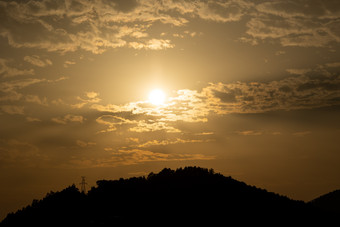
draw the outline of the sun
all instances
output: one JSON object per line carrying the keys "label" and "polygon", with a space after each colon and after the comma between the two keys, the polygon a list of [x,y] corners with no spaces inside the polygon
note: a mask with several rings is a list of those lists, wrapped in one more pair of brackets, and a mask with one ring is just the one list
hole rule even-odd
{"label": "sun", "polygon": [[156,89],[152,90],[149,94],[149,97],[148,98],[150,103],[152,103],[154,105],[160,105],[164,103],[165,101],[166,96],[164,92],[160,89]]}

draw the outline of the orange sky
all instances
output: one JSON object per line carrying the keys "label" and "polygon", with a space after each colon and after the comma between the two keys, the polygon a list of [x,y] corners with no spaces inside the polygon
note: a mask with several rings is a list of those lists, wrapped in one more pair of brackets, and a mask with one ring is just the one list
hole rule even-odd
{"label": "orange sky", "polygon": [[[174,168],[189,165],[206,167],[259,187],[297,199],[308,201],[322,194],[340,188],[340,141],[340,73],[340,3],[330,0],[259,1],[241,0],[111,0],[65,0],[19,1],[0,1],[0,179],[2,183],[0,190],[0,218],[28,204],[35,198],[41,198],[51,190],[59,190],[73,183],[79,183],[84,175],[93,187],[96,180],[144,175],[152,171],[156,172],[165,167]],[[164,91],[164,100],[157,102],[150,100],[149,94],[154,88]]]}

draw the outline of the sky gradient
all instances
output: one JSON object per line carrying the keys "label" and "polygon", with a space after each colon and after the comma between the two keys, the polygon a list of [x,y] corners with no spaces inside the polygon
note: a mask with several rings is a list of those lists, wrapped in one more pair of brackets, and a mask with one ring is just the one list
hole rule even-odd
{"label": "sky gradient", "polygon": [[[73,183],[79,184],[82,176],[86,176],[90,187],[94,186],[96,180],[145,175],[151,171],[157,172],[165,167],[173,168],[190,165],[212,168],[223,174],[292,198],[307,201],[340,187],[340,3],[336,0],[278,0],[272,1],[228,0],[112,0],[50,0],[36,1],[18,0],[14,1],[0,1],[0,126],[0,218],[28,204],[35,198],[42,198],[48,191],[61,189]],[[153,89],[161,89],[165,94],[165,101],[157,106],[147,98]]]}

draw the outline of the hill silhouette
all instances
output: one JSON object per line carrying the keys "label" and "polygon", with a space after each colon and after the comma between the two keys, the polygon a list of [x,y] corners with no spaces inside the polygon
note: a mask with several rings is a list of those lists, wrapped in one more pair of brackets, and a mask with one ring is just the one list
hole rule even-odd
{"label": "hill silhouette", "polygon": [[81,226],[105,226],[141,224],[157,225],[161,226],[168,225],[182,225],[186,224],[189,226],[205,224],[209,226],[222,226],[235,225],[240,226],[252,224],[264,226],[301,225],[322,223],[324,227],[327,222],[340,222],[334,216],[302,201],[296,201],[274,193],[245,184],[230,177],[226,177],[209,169],[197,167],[187,167],[174,170],[166,168],[158,173],[151,173],[146,177],[133,177],[128,179],[110,180],[99,180],[96,187],[92,187],[87,194],[82,193],[73,185],[59,192],[48,193],[42,200],[34,200],[32,204],[14,213],[8,214],[0,226],[19,226],[23,225],[42,226],[72,225]]}
{"label": "hill silhouette", "polygon": [[340,215],[340,190],[335,190],[335,191],[328,193],[317,198],[309,202],[309,203],[318,208],[325,211],[336,213],[339,215]]}

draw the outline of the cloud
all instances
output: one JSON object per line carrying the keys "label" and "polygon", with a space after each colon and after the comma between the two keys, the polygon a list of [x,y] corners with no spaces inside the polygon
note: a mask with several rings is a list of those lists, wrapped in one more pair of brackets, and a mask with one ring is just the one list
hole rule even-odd
{"label": "cloud", "polygon": [[86,92],[86,96],[91,99],[94,99],[99,96],[99,93],[92,91],[90,92]]}
{"label": "cloud", "polygon": [[261,113],[271,111],[301,109],[309,109],[335,105],[339,105],[340,95],[340,75],[328,72],[324,67],[308,70],[294,70],[294,72],[300,74],[299,76],[287,77],[281,80],[268,82],[240,82],[225,84],[221,83],[211,84],[203,90],[208,100],[206,102],[207,108],[218,114],[239,113]]}
{"label": "cloud", "polygon": [[215,159],[215,156],[211,156],[200,154],[176,154],[172,153],[170,154],[157,152],[153,152],[148,150],[136,149],[130,149],[126,150],[120,149],[116,151],[112,151],[111,149],[107,149],[108,157],[104,159],[98,159],[91,162],[88,162],[84,165],[84,162],[77,160],[71,160],[71,164],[86,166],[109,167],[124,165],[132,165],[140,163],[152,162],[161,161],[178,161],[199,160],[210,160]]}
{"label": "cloud", "polygon": [[[17,101],[21,99],[23,95],[22,94],[12,90],[11,91],[3,92],[5,91],[0,91],[0,101]],[[1,83],[0,86],[1,88]]]}
{"label": "cloud", "polygon": [[3,112],[11,115],[16,115],[14,114],[23,115],[24,113],[24,106],[8,105],[4,105],[0,107]]}
{"label": "cloud", "polygon": [[10,140],[0,140],[0,165],[3,166],[16,166],[18,165],[28,167],[32,167],[37,166],[41,162],[48,159],[47,158],[41,151],[40,151],[38,147],[32,144],[22,141],[12,139]]}
{"label": "cloud", "polygon": [[82,148],[83,148],[96,145],[96,143],[94,142],[88,142],[80,140],[76,140],[76,145]]}
{"label": "cloud", "polygon": [[30,117],[26,117],[26,120],[29,122],[40,122],[42,121],[38,118]]}
{"label": "cloud", "polygon": [[292,133],[293,136],[302,137],[306,136],[307,135],[311,134],[311,131],[299,131],[301,132],[296,132]]}
{"label": "cloud", "polygon": [[[196,1],[178,0],[117,0],[113,1],[103,0],[96,0],[84,1],[80,0],[68,1],[59,0],[57,4],[51,0],[43,1],[13,1],[0,3],[0,20],[5,22],[0,25],[0,35],[8,40],[9,45],[18,48],[34,48],[63,53],[76,51],[80,49],[97,54],[102,53],[111,48],[128,47],[137,49],[161,50],[176,47],[171,39],[160,39],[152,36],[152,29],[157,22],[166,25],[160,34],[180,34],[174,28],[183,27],[196,19],[221,23],[238,22],[244,19],[246,23],[246,33],[241,35],[238,40],[254,45],[258,45],[261,41],[276,40],[283,46],[321,47],[326,46],[334,42],[340,43],[339,20],[339,7],[331,0],[322,1],[312,0],[308,5],[304,0],[290,1],[283,0],[254,2],[243,0],[214,1],[200,0]],[[27,60],[33,64],[43,65],[40,58],[35,56],[28,56]],[[193,31],[187,38],[196,35],[198,31]],[[66,62],[65,67],[70,66]],[[28,59],[34,57],[33,61]]]}
{"label": "cloud", "polygon": [[[8,40],[9,45],[18,48],[35,48],[64,53],[71,52],[81,49],[97,54],[104,53],[107,49],[127,46],[136,49],[160,50],[174,47],[170,40],[158,39],[154,37],[147,39],[154,24],[158,22],[168,25],[165,31],[169,31],[172,26],[179,27],[188,24],[190,20],[198,18],[223,23],[241,20],[249,8],[250,4],[243,1],[207,1],[165,0],[161,1],[155,0],[116,0],[112,1],[104,0],[94,0],[86,1],[78,0],[70,1],[62,0],[57,3],[52,0],[38,1],[13,1],[0,3],[0,20],[5,22],[0,25],[0,35]],[[38,57],[33,59],[25,59],[36,65],[43,65]],[[194,31],[190,36],[195,36]]]}
{"label": "cloud", "polygon": [[171,139],[159,141],[160,140],[151,140],[144,143],[141,143],[133,146],[140,148],[144,148],[154,146],[164,146],[177,144],[192,143],[196,143],[211,142],[211,140],[191,139],[185,139],[178,138],[174,139]]}
{"label": "cloud", "polygon": [[134,123],[134,122],[123,118],[111,115],[102,115],[96,119],[96,122],[102,125],[104,125],[108,127],[104,130],[99,131],[100,133],[107,132],[111,132],[116,130],[118,128],[115,126],[126,124],[130,124]]}
{"label": "cloud", "polygon": [[320,1],[312,0],[307,4],[305,0],[290,1],[281,0],[277,1],[266,1],[254,6],[258,14],[253,14],[252,18],[247,23],[247,34],[255,40],[262,40],[271,39],[278,40],[282,46],[318,47],[323,47],[328,45],[333,42],[340,42],[340,34],[338,29],[339,25],[339,7],[332,0]]}
{"label": "cloud", "polygon": [[35,95],[26,95],[25,97],[25,101],[27,102],[39,104],[39,105],[48,106],[47,98],[45,97],[41,99],[39,96]]}
{"label": "cloud", "polygon": [[100,102],[102,100],[99,97],[99,93],[93,91],[89,92],[85,92],[85,97],[83,98],[82,99],[79,95],[76,99],[82,102],[70,105],[74,108],[78,108],[79,109],[83,107],[87,104],[96,103]]}
{"label": "cloud", "polygon": [[28,87],[34,85],[45,82],[46,83],[55,83],[67,79],[66,77],[61,77],[55,80],[51,80],[32,78],[23,79],[6,81],[0,82],[0,101],[18,101],[24,97],[25,97],[25,101],[39,104],[44,105],[48,105],[46,97],[42,98],[41,98],[36,95],[26,95],[26,96],[20,93],[20,90]]}
{"label": "cloud", "polygon": [[333,62],[331,63],[327,63],[326,66],[329,67],[334,68],[332,67],[336,68],[340,67],[340,62]]}
{"label": "cloud", "polygon": [[84,119],[84,117],[79,115],[76,115],[68,114],[63,117],[55,117],[51,119],[54,122],[60,124],[66,124],[70,122],[81,123],[83,123]]}
{"label": "cloud", "polygon": [[0,75],[3,75],[4,78],[11,77],[26,75],[34,75],[34,70],[32,69],[19,69],[12,66],[10,66],[10,64],[12,61],[6,59],[0,58]]}
{"label": "cloud", "polygon": [[[196,91],[186,89],[177,91],[176,96],[169,98],[168,102],[163,105],[155,106],[146,101],[131,102],[123,105],[115,105],[111,104],[105,105],[95,104],[91,105],[91,108],[98,111],[108,113],[112,113],[112,115],[105,114],[97,119],[98,123],[108,126],[108,131],[116,130],[117,125],[128,124],[128,130],[132,132],[147,132],[164,131],[170,133],[178,133],[182,131],[174,125],[175,123],[181,121],[194,123],[207,121],[207,116],[210,111],[207,104],[204,100],[206,97]],[[118,114],[122,114],[126,116],[119,117]],[[120,122],[116,122],[118,118]]]}
{"label": "cloud", "polygon": [[66,60],[68,61],[65,61],[63,65],[65,69],[66,68],[67,68],[71,65],[77,64],[75,63],[77,62]]}
{"label": "cloud", "polygon": [[102,3],[108,4],[118,11],[125,12],[129,12],[136,8],[139,4],[137,1],[138,0],[106,0]]}
{"label": "cloud", "polygon": [[[251,82],[211,83],[205,87],[200,91],[185,89],[176,91],[163,105],[157,106],[152,105],[147,101],[142,101],[132,102],[121,105],[115,105],[111,104],[103,105],[96,103],[91,105],[90,108],[103,113],[97,118],[96,122],[107,127],[101,132],[109,132],[117,130],[117,127],[124,125],[124,129],[128,132],[151,132],[162,131],[170,133],[181,133],[180,123],[205,123],[213,115],[237,114],[252,113],[262,113],[276,111],[285,111],[305,109],[313,109],[323,107],[340,105],[340,76],[335,72],[329,71],[330,67],[327,64],[318,66],[313,69],[294,69],[288,70],[294,75],[288,75],[283,79],[264,82]],[[240,131],[239,135],[260,135],[261,132],[253,131]]]}
{"label": "cloud", "polygon": [[39,57],[40,56],[34,55],[32,56],[26,56],[24,57],[24,61],[31,63],[33,65],[40,67],[45,67],[49,65],[53,65],[52,64],[51,60],[47,59],[44,60]]}
{"label": "cloud", "polygon": [[[148,36],[146,23],[151,23],[155,21],[179,25],[183,23],[181,19],[174,18],[169,15],[160,14],[153,4],[148,1],[108,1],[104,0],[96,1],[59,1],[58,6],[51,0],[47,0],[42,2],[38,1],[22,2],[1,2],[0,6],[1,20],[7,22],[0,25],[0,35],[6,38],[11,46],[18,48],[24,47],[31,48],[45,49],[49,51],[57,51],[62,53],[75,51],[81,49],[97,54],[102,53],[110,48],[122,47],[127,45],[127,40],[133,39],[135,42],[144,43],[144,48],[156,50],[173,47],[169,40],[161,40],[151,39],[146,42],[138,42]],[[26,58],[26,60],[39,64],[37,58],[32,59]],[[70,64],[65,63],[65,68]],[[39,33],[39,36],[32,35]],[[129,27],[129,23],[134,25]]]}
{"label": "cloud", "polygon": [[285,70],[291,74],[302,75],[303,75],[311,71],[311,69],[307,69],[301,68],[303,69],[287,69]]}
{"label": "cloud", "polygon": [[248,130],[246,131],[238,131],[237,134],[245,136],[258,136],[263,134],[263,132],[259,131]]}
{"label": "cloud", "polygon": [[136,49],[142,49],[159,50],[173,48],[174,48],[174,44],[173,43],[172,45],[170,40],[158,39],[151,39],[144,43],[138,42],[131,42],[129,43],[129,47]]}
{"label": "cloud", "polygon": [[132,126],[129,130],[133,132],[140,132],[138,133],[149,132],[160,131],[162,130],[168,133],[177,133],[181,132],[180,130],[172,126],[165,122],[160,121],[152,122],[148,122],[143,120],[137,122],[137,126],[133,127]]}
{"label": "cloud", "polygon": [[29,78],[27,79],[15,80],[7,81],[0,83],[0,91],[8,93],[17,90],[33,85],[39,83],[44,82],[47,80],[45,79],[39,79],[33,78]]}

